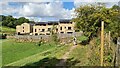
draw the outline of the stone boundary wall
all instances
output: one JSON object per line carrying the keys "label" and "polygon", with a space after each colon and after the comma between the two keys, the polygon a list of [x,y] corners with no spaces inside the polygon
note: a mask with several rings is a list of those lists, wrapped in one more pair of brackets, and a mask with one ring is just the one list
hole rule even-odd
{"label": "stone boundary wall", "polygon": [[[15,38],[18,39],[48,39],[52,36],[50,35],[15,35]],[[72,34],[58,34],[58,38],[65,38],[72,37],[76,36],[77,37],[82,35],[82,32],[76,32]]]}
{"label": "stone boundary wall", "polygon": [[14,36],[6,36],[7,39],[14,39],[16,37]]}

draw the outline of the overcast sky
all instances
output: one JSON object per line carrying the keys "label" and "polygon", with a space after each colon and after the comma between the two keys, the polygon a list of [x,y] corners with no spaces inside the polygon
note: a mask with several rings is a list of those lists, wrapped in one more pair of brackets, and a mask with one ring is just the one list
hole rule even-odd
{"label": "overcast sky", "polygon": [[39,0],[21,0],[23,1],[17,0],[2,0],[4,1],[0,1],[0,15],[12,15],[12,16],[17,18],[21,17],[25,17],[31,20],[38,21],[49,21],[63,19],[69,19],[73,18],[75,13],[74,12],[75,8],[81,5],[87,4],[90,3],[100,2],[104,3],[102,2],[106,3],[106,7],[110,7],[116,4],[117,6],[118,4],[118,3],[120,0],[65,0],[67,1],[63,0],[43,0],[45,1]]}

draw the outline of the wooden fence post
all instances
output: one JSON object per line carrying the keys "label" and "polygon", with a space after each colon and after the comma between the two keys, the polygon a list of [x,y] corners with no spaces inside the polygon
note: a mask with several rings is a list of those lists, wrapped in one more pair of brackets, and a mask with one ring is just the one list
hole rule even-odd
{"label": "wooden fence post", "polygon": [[110,41],[111,43],[110,36],[111,38],[110,34],[110,30],[109,33],[109,49],[110,47]]}
{"label": "wooden fence post", "polygon": [[102,21],[101,26],[101,66],[103,66],[103,56],[104,50],[103,52],[104,48],[104,21]]}

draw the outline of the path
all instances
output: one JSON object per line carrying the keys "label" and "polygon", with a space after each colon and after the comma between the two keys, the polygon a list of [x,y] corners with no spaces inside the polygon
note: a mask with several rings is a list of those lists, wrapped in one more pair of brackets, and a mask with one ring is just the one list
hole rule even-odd
{"label": "path", "polygon": [[69,51],[64,54],[61,59],[63,59],[57,64],[55,65],[57,66],[65,66],[66,64],[67,59],[69,55],[73,50],[74,49],[79,45],[74,45],[76,46],[72,46],[69,50]]}

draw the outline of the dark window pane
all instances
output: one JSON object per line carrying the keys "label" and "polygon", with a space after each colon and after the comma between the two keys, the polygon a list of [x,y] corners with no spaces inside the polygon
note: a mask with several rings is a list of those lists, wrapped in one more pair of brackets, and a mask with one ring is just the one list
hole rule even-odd
{"label": "dark window pane", "polygon": [[65,32],[60,32],[63,33]]}
{"label": "dark window pane", "polygon": [[52,30],[50,29],[52,28],[48,28],[48,31]]}
{"label": "dark window pane", "polygon": [[35,31],[36,33],[36,28]]}
{"label": "dark window pane", "polygon": [[71,30],[71,27],[68,27],[68,30]]}
{"label": "dark window pane", "polygon": [[46,29],[42,29],[42,32],[46,31],[44,30]]}
{"label": "dark window pane", "polygon": [[62,27],[60,27],[60,30],[62,30]]}

